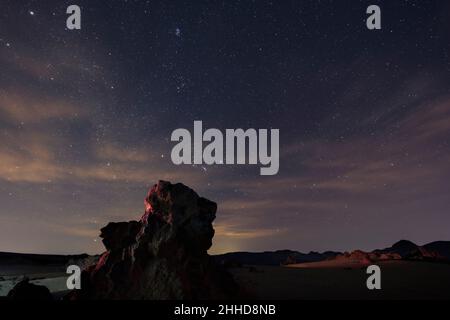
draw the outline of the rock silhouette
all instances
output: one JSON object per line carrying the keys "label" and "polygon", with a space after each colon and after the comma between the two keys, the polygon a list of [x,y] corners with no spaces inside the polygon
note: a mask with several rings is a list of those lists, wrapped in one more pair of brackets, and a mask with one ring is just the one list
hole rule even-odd
{"label": "rock silhouette", "polygon": [[215,218],[217,207],[215,203],[199,196],[193,190],[182,184],[173,184],[160,180],[149,192],[144,202],[145,212],[140,221],[110,223],[101,230],[101,236],[107,250],[95,265],[88,267],[82,274],[82,289],[70,293],[66,298],[74,300],[83,299],[223,299],[235,297],[238,292],[238,287],[231,276],[208,255],[207,250],[211,247],[214,234],[212,223]]}
{"label": "rock silhouette", "polygon": [[391,247],[380,250],[376,250],[373,252],[379,252],[387,254],[395,254],[399,255],[402,259],[411,260],[441,261],[448,261],[448,257],[445,250],[449,248],[449,242],[443,242],[445,241],[430,243],[424,246],[420,246],[410,241],[406,240],[400,240],[391,246]]}
{"label": "rock silhouette", "polygon": [[16,284],[12,290],[8,293],[7,298],[8,300],[19,301],[52,301],[53,297],[47,287],[43,286],[36,285],[31,283],[28,278],[24,278],[23,280]]}

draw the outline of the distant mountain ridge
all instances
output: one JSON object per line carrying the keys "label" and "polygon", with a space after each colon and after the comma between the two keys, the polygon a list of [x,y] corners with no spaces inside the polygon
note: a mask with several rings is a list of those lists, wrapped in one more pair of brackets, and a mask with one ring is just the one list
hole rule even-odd
{"label": "distant mountain ridge", "polygon": [[[406,260],[443,261],[450,262],[450,241],[436,241],[420,246],[408,240],[400,240],[389,247],[382,249],[377,249],[370,252],[365,252],[361,250],[357,250],[350,252],[344,252],[326,251],[321,253],[312,251],[308,253],[290,250],[283,250],[259,252],[233,252],[213,256],[216,261],[223,265],[231,266],[244,265],[263,265],[274,266],[313,262],[318,262],[326,260],[346,258],[366,261],[367,263],[382,260],[397,260],[401,259]],[[72,255],[53,255],[25,254],[4,252],[0,252],[0,265],[15,265],[19,264],[40,265],[65,265],[72,261],[91,261],[88,254]]]}
{"label": "distant mountain ridge", "polygon": [[380,250],[374,250],[373,253],[387,253],[396,254],[400,255],[402,259],[423,260],[450,260],[450,241],[437,241],[433,242],[420,246],[410,241],[406,240],[400,240],[394,244],[390,247]]}
{"label": "distant mountain ridge", "polygon": [[220,263],[226,265],[273,265],[271,266],[295,263],[310,262],[322,261],[337,256],[339,252],[328,251],[323,253],[313,252],[307,253],[307,254],[296,251],[288,250],[279,250],[277,251],[253,252],[237,252],[215,255],[214,258]]}
{"label": "distant mountain ridge", "polygon": [[89,254],[69,255],[64,255],[42,254],[28,254],[18,253],[4,252],[0,252],[0,264],[3,265],[64,265],[71,261],[75,261],[85,259],[89,257]]}
{"label": "distant mountain ridge", "polygon": [[439,254],[446,258],[446,259],[450,260],[450,241],[434,241],[436,242],[432,242],[423,246],[426,249],[430,251],[439,252]]}
{"label": "distant mountain ridge", "polygon": [[361,250],[357,250],[350,252],[340,252],[328,251],[321,253],[316,252],[302,253],[297,251],[287,250],[269,251],[256,253],[250,252],[236,252],[217,255],[214,258],[221,264],[230,266],[239,265],[279,265],[296,264],[312,262],[317,262],[334,259],[352,259],[369,263],[381,260],[416,260],[446,262],[450,262],[450,241],[436,241],[420,246],[408,240],[400,240],[390,247],[382,249],[377,249],[370,252],[365,252]]}

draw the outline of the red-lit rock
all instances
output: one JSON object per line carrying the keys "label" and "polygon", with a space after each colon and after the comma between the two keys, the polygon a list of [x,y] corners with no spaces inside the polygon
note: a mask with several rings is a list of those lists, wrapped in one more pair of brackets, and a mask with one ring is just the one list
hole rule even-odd
{"label": "red-lit rock", "polygon": [[139,222],[134,221],[111,224],[102,229],[101,236],[107,250],[101,257],[97,264],[90,267],[82,273],[82,289],[69,294],[66,299],[223,299],[236,297],[238,289],[232,277],[224,270],[208,255],[207,250],[211,247],[214,230],[212,226],[217,208],[215,203],[199,196],[191,189],[182,184],[173,184],[161,181],[150,190],[145,200],[145,213]]}

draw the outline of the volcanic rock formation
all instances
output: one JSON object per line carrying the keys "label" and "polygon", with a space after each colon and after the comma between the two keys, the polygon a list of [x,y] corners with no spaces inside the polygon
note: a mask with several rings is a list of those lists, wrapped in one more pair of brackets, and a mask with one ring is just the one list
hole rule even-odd
{"label": "volcanic rock formation", "polygon": [[23,280],[16,284],[14,288],[8,293],[7,298],[8,300],[19,301],[52,301],[53,298],[48,288],[30,283],[29,278],[24,278]]}
{"label": "volcanic rock formation", "polygon": [[149,192],[145,200],[145,212],[140,221],[112,223],[101,229],[101,236],[107,250],[100,258],[96,265],[89,266],[82,274],[82,290],[72,292],[65,298],[70,299],[225,299],[237,296],[238,288],[232,277],[208,255],[207,250],[211,247],[214,230],[212,225],[217,207],[215,203],[199,196],[191,189],[182,184],[172,184],[161,180]]}

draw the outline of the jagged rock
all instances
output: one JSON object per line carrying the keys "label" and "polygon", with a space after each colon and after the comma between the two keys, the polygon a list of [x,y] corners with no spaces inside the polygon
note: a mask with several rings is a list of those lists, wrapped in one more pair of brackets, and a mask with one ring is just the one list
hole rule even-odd
{"label": "jagged rock", "polygon": [[161,181],[150,190],[145,200],[145,213],[139,221],[112,223],[101,230],[101,236],[107,250],[100,258],[97,264],[90,267],[82,273],[82,289],[69,294],[66,299],[220,299],[236,297],[238,288],[232,277],[208,255],[207,250],[211,247],[214,234],[212,223],[215,218],[217,207],[216,203],[200,197],[191,189],[182,184],[173,184]]}
{"label": "jagged rock", "polygon": [[10,300],[21,301],[25,300],[42,301],[49,301],[54,300],[48,288],[44,286],[41,286],[30,283],[28,278],[26,278],[21,281],[15,285],[13,289],[12,288],[6,297]]}
{"label": "jagged rock", "polygon": [[430,252],[433,252],[443,258],[443,260],[450,261],[450,241],[437,241],[426,244],[422,247]]}
{"label": "jagged rock", "polygon": [[141,227],[140,223],[136,221],[132,221],[128,222],[110,223],[105,227],[103,229],[102,227],[100,236],[104,245],[107,250],[111,250],[122,249],[128,247],[136,242],[136,236],[139,231]]}
{"label": "jagged rock", "polygon": [[346,252],[341,255],[336,256],[336,260],[347,261],[350,263],[361,265],[368,265],[372,263],[374,257],[371,257],[370,254],[360,250],[356,250],[350,253]]}
{"label": "jagged rock", "polygon": [[[400,240],[390,247],[380,250],[376,250],[373,252],[384,254],[394,255],[402,259],[413,260],[441,261],[447,261],[445,254],[441,254],[441,251],[446,252],[442,250],[436,250],[437,248],[433,246],[433,243],[423,246],[419,246],[412,242],[407,240]],[[440,243],[445,243],[444,241]]]}

